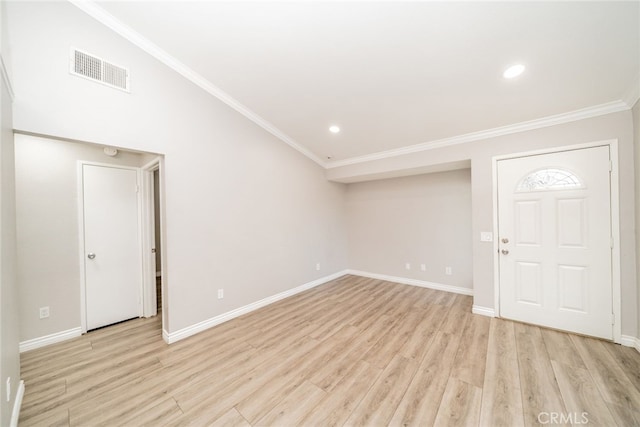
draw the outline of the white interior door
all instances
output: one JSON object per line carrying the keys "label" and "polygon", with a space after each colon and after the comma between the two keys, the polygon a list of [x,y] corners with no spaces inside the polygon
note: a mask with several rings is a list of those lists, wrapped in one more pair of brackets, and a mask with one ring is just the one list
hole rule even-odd
{"label": "white interior door", "polygon": [[84,164],[82,170],[83,184],[84,244],[86,313],[87,329],[89,330],[140,316],[141,312],[142,273],[138,215],[138,183],[137,170]]}
{"label": "white interior door", "polygon": [[611,215],[610,206],[610,155],[608,146],[590,148],[497,161],[498,197],[500,315],[506,318],[608,339],[613,339],[612,313]]}

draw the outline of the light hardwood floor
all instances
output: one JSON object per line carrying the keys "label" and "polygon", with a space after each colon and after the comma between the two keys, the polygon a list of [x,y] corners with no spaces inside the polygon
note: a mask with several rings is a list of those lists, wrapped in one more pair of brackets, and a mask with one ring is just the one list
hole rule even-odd
{"label": "light hardwood floor", "polygon": [[471,314],[472,297],[352,276],[346,276],[246,315],[169,346],[162,341],[159,318],[138,319],[93,332],[76,339],[22,354],[22,377],[27,385],[19,421],[22,426],[42,425],[205,426],[373,425],[506,426],[532,425],[568,419],[576,424],[633,426],[640,425],[640,355],[636,350],[598,340]]}

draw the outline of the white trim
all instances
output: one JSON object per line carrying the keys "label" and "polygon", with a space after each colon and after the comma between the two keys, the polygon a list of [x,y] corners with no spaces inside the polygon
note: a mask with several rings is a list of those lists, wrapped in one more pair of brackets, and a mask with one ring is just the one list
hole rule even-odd
{"label": "white trim", "polygon": [[610,204],[611,226],[611,236],[613,239],[613,246],[611,251],[612,285],[612,309],[614,317],[613,334],[613,339],[615,343],[620,343],[622,335],[622,301],[621,291],[622,285],[621,274],[622,268],[621,264],[620,227],[620,211],[619,202],[620,198],[619,189],[619,164],[618,139],[609,141],[611,169],[610,176]]}
{"label": "white trim", "polygon": [[141,167],[142,181],[142,202],[141,206],[142,228],[142,251],[143,273],[143,317],[151,317],[157,315],[157,306],[156,279],[158,274],[155,257],[157,256],[152,251],[153,246],[158,246],[155,240],[155,229],[154,225],[155,221],[154,208],[154,180],[153,175],[156,170],[160,171],[160,165],[161,157],[159,156]]}
{"label": "white trim", "polygon": [[625,95],[622,100],[626,103],[629,109],[632,109],[636,103],[640,98],[640,76],[637,76]]}
{"label": "white trim", "polygon": [[233,310],[195,324],[171,333],[169,333],[163,330],[163,338],[169,344],[174,343],[237,317],[248,313],[283,299],[328,282],[348,274],[349,273],[345,270],[320,278],[297,287],[277,294]]}
{"label": "white trim", "polygon": [[386,275],[355,270],[348,270],[348,274],[371,278],[381,280],[399,283],[414,286],[444,291],[458,294],[469,295],[473,295],[473,289],[425,281]]}
{"label": "white trim", "polygon": [[[86,293],[85,248],[84,200],[83,181],[83,166],[86,165],[119,169],[132,170],[136,172],[136,184],[140,190],[142,173],[141,168],[137,167],[124,166],[116,164],[102,163],[82,160],[78,160],[78,213],[79,235],[79,258],[80,280],[80,312],[81,333],[87,333]],[[138,243],[141,269],[140,274],[140,287],[138,295],[138,316],[142,317],[144,312],[143,308],[144,282],[142,243],[142,191],[138,191],[137,194],[137,216],[138,234],[137,239]]]}
{"label": "white trim", "polygon": [[383,159],[450,146],[527,131],[548,127],[626,110],[630,108],[625,101],[615,101],[578,110],[509,125],[437,140],[430,141],[418,144],[347,159],[330,162],[325,165],[329,169]]}
{"label": "white trim", "polygon": [[472,313],[475,314],[491,317],[496,317],[495,310],[491,308],[474,305],[472,307]]}
{"label": "white trim", "polygon": [[19,416],[20,412],[25,389],[24,381],[22,379],[19,384],[15,398],[12,414],[10,421],[10,427],[18,427]]}
{"label": "white trim", "polygon": [[72,329],[67,330],[32,339],[24,341],[19,343],[19,352],[21,353],[43,347],[78,337],[82,335],[82,327],[77,327]]}
{"label": "white trim", "polygon": [[[611,233],[613,238],[612,259],[612,309],[614,317],[613,334],[613,340],[616,344],[621,342],[621,270],[620,227],[619,186],[618,173],[619,169],[618,154],[618,139],[598,141],[561,147],[554,147],[543,149],[497,156],[492,157],[492,172],[493,210],[494,254],[498,253],[499,235],[498,224],[497,161],[542,154],[546,154],[604,146],[608,146],[610,151],[611,171],[610,189],[611,207]],[[498,257],[494,255],[494,294],[495,312],[496,316],[500,317],[500,300],[499,261]]]}
{"label": "white trim", "polygon": [[78,236],[78,248],[80,279],[80,317],[81,333],[87,333],[86,312],[86,289],[85,285],[86,280],[85,261],[84,228],[84,201],[83,178],[83,163],[79,160],[77,163],[77,189],[78,211],[78,225],[79,229]]}
{"label": "white trim", "polygon": [[494,311],[495,317],[500,317],[500,303],[499,280],[500,271],[499,256],[496,255],[499,253],[499,241],[500,237],[498,231],[499,231],[498,224],[498,191],[497,168],[497,157],[492,157],[492,199],[493,215],[492,219],[493,227],[493,267],[494,291]]}
{"label": "white trim", "polygon": [[161,62],[247,118],[319,165],[325,168],[325,163],[313,153],[260,116],[245,106],[198,73],[122,22],[117,19],[92,1],[68,0],[74,5],[84,12]]}
{"label": "white trim", "polygon": [[640,338],[632,337],[634,336],[625,335],[621,335],[621,338],[619,343],[623,346],[635,348],[639,353],[640,351]]}
{"label": "white trim", "polygon": [[2,74],[2,78],[6,86],[8,92],[12,101],[16,100],[15,99],[15,96],[13,88],[6,65],[4,59],[4,58],[0,53],[0,73]]}

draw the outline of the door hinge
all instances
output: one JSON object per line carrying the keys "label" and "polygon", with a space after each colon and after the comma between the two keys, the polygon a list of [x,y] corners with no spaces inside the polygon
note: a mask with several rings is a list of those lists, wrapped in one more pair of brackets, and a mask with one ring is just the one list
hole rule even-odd
{"label": "door hinge", "polygon": [[139,193],[139,189],[140,189],[139,185],[136,185],[135,192],[138,193]]}
{"label": "door hinge", "polygon": [[611,316],[611,324],[614,325],[615,325],[615,314],[612,313]]}
{"label": "door hinge", "polygon": [[614,241],[613,237],[610,237],[610,249],[613,249],[614,247]]}
{"label": "door hinge", "polygon": [[613,163],[610,159],[609,164],[609,171],[612,172],[613,168]]}

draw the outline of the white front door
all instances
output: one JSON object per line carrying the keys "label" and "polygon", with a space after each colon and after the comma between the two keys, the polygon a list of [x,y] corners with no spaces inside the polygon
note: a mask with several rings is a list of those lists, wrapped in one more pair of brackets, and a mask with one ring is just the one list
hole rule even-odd
{"label": "white front door", "polygon": [[139,232],[138,199],[138,185],[137,170],[131,169],[83,164],[82,169],[82,185],[83,199],[86,322],[88,330],[141,316],[142,271]]}
{"label": "white front door", "polygon": [[563,330],[609,339],[613,339],[612,312],[611,215],[610,188],[610,155],[608,146],[597,147],[502,160],[497,161],[498,197],[499,281],[500,315],[506,318]]}

